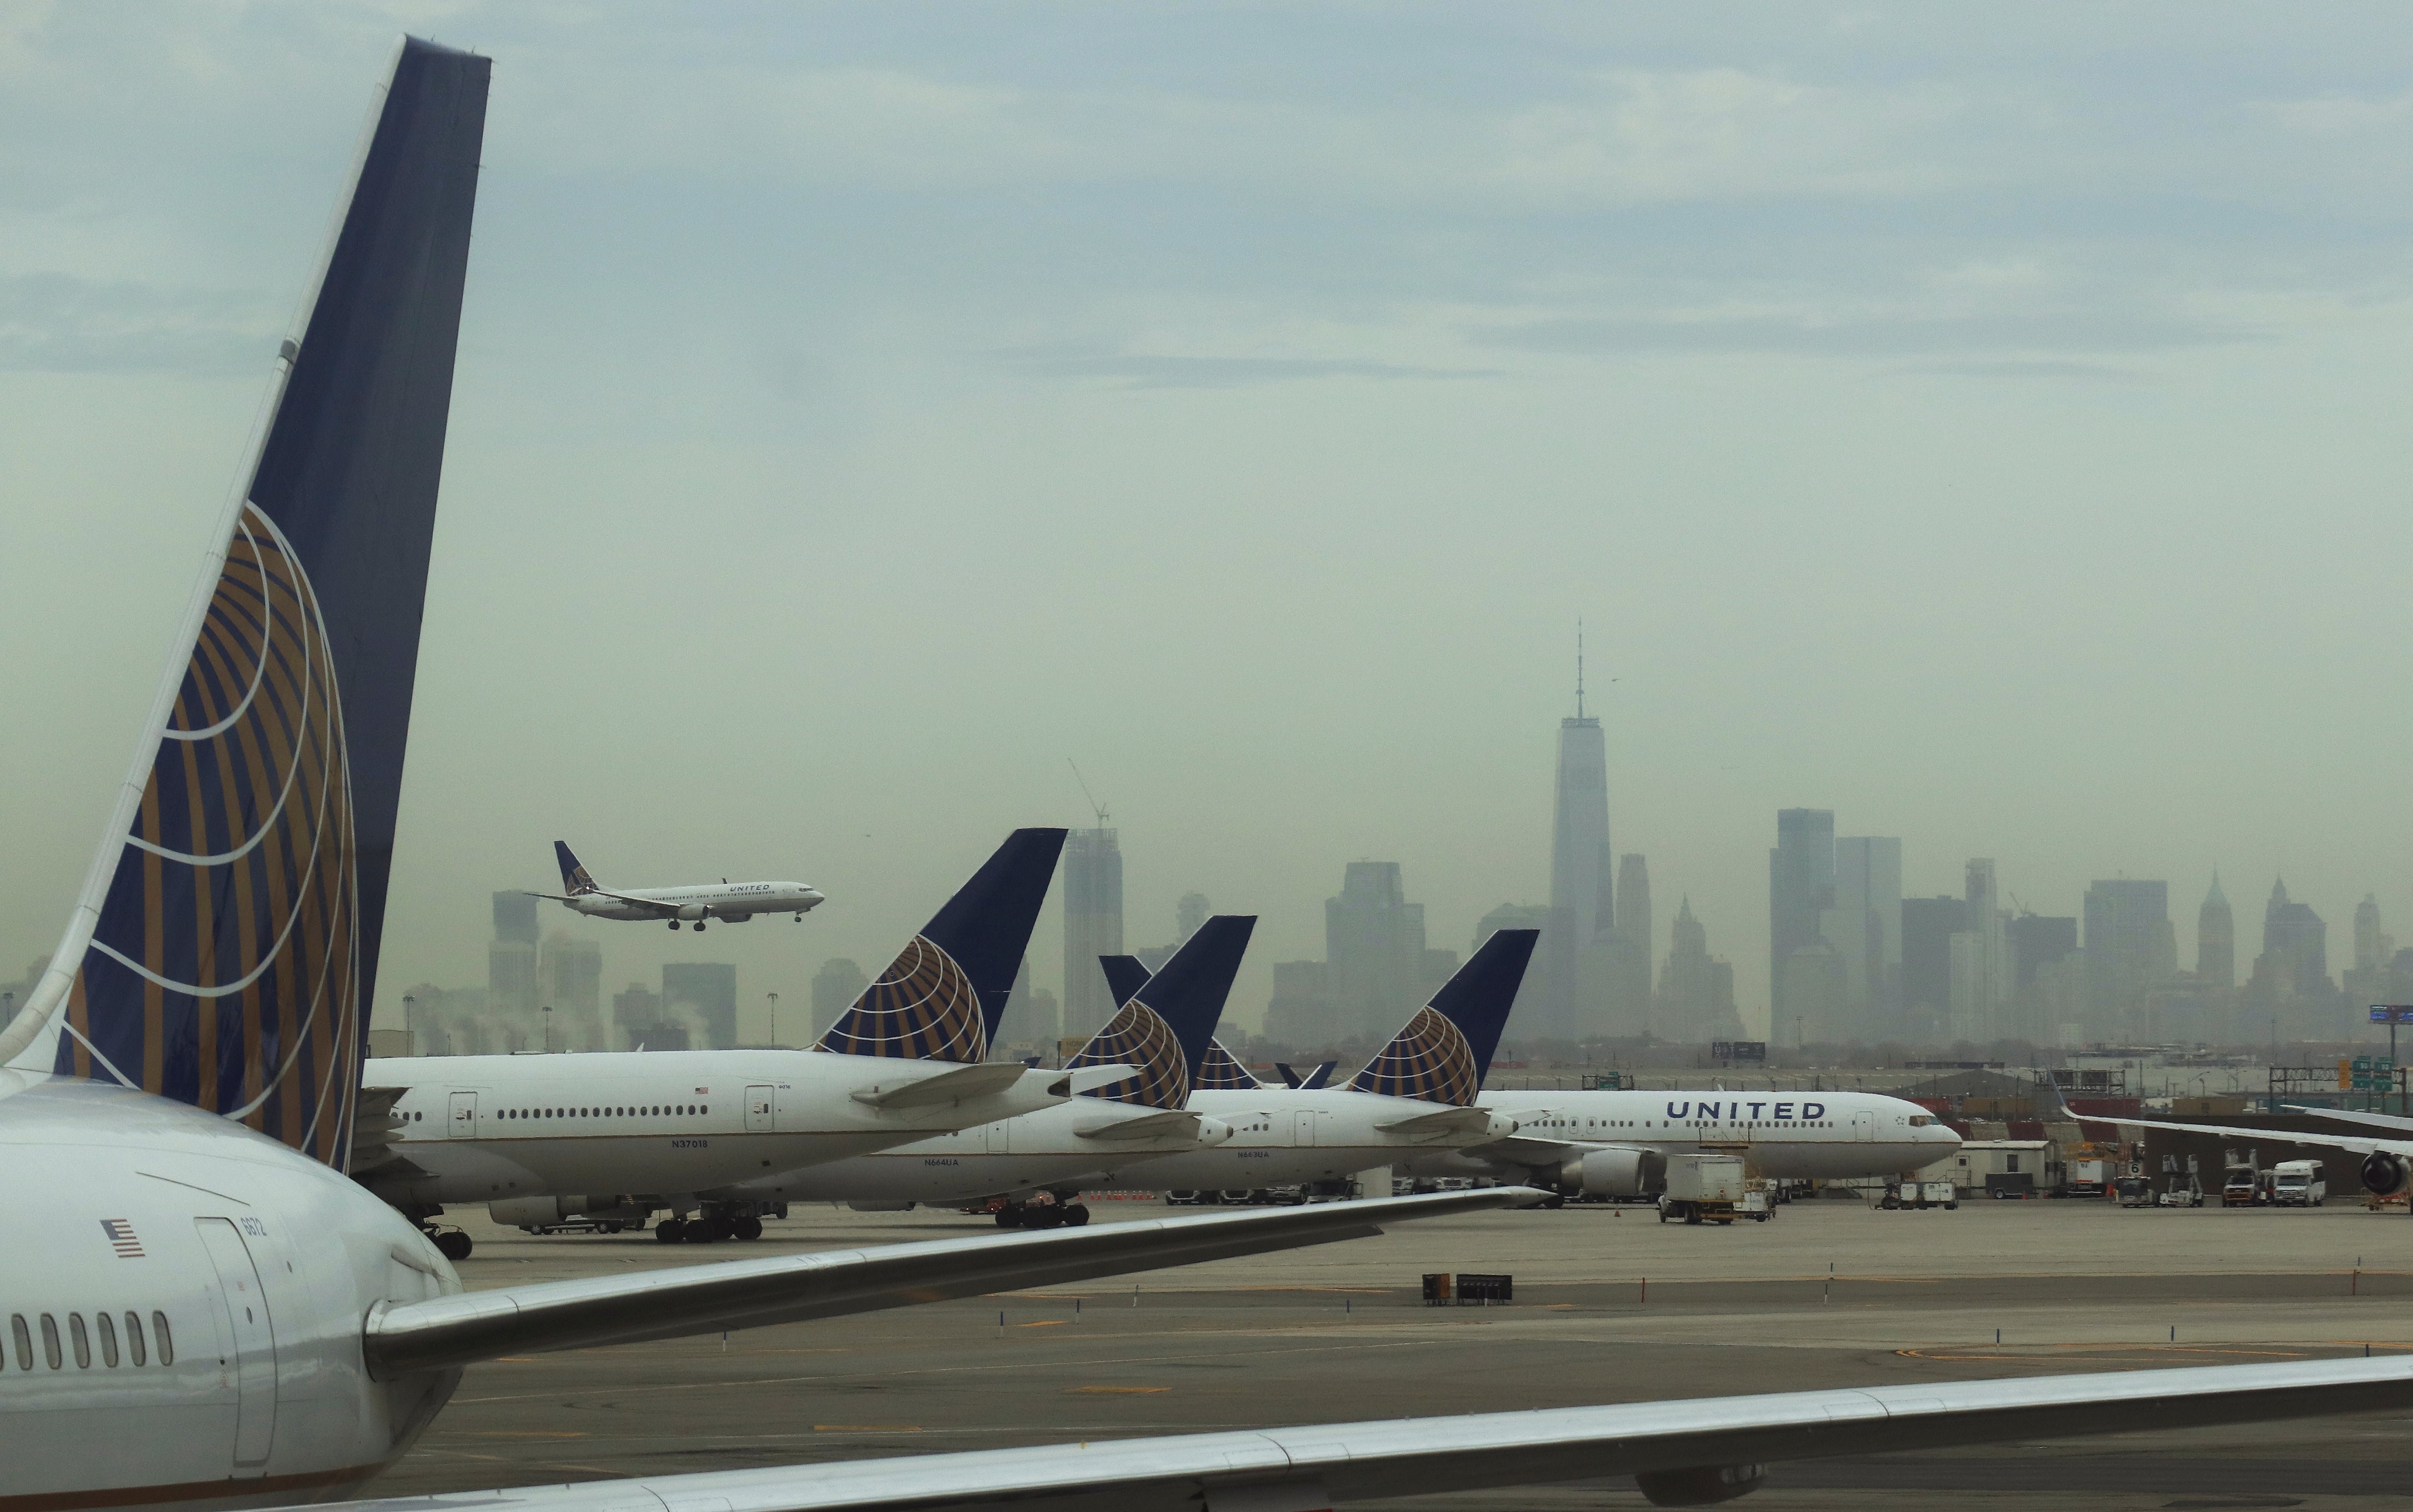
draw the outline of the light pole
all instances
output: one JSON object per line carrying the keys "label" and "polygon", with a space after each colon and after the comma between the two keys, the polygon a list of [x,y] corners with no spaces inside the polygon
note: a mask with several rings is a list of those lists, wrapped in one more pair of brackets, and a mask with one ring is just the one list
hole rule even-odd
{"label": "light pole", "polygon": [[415,1011],[416,997],[407,993],[403,997],[406,1012],[406,1034],[409,1046],[409,1053],[416,1055]]}
{"label": "light pole", "polygon": [[770,1031],[769,1035],[770,1042],[775,1045],[781,1044],[777,1022],[777,1010],[779,994],[776,991],[766,993],[768,1005]]}
{"label": "light pole", "polygon": [[552,1006],[548,1005],[541,1007],[544,1037],[543,1047],[546,1053],[552,1053],[550,1024],[551,1015],[553,1011]]}

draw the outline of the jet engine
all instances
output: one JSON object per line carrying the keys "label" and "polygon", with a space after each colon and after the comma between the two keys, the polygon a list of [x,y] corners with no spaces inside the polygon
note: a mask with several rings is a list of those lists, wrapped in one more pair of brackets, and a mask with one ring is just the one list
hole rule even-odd
{"label": "jet engine", "polygon": [[2367,1192],[2376,1196],[2388,1196],[2405,1189],[2413,1172],[2404,1155],[2383,1151],[2375,1151],[2364,1157],[2360,1169],[2361,1180]]}
{"label": "jet engine", "polygon": [[674,917],[679,920],[690,922],[700,921],[708,917],[708,910],[703,904],[688,904],[677,908]]}
{"label": "jet engine", "polygon": [[1665,1156],[1655,1150],[1636,1148],[1590,1149],[1561,1163],[1557,1188],[1565,1196],[1651,1197],[1665,1190]]}

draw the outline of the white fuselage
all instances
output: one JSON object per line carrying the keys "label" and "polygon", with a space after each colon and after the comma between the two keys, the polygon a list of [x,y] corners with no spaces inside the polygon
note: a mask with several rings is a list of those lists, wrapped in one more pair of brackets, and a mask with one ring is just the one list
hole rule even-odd
{"label": "white fuselage", "polygon": [[228,1120],[160,1098],[104,1085],[0,1072],[0,1151],[17,1223],[0,1259],[0,1464],[7,1505],[92,1509],[257,1506],[329,1500],[348,1493],[406,1450],[455,1386],[455,1370],[374,1381],[363,1365],[363,1320],[374,1307],[460,1292],[454,1270],[408,1221],[341,1174]]}
{"label": "white fuselage", "polygon": [[[1068,1103],[907,1145],[756,1180],[710,1196],[761,1201],[916,1202],[948,1204],[1002,1196],[1022,1196],[1041,1189],[1119,1182],[1132,1167],[1216,1145],[1231,1138],[1229,1127],[1214,1117],[1165,1121],[1159,1110],[1099,1099],[1076,1096]],[[1108,1138],[1118,1127],[1151,1121],[1163,1123],[1158,1132],[1128,1138]]]}
{"label": "white fuselage", "polygon": [[788,913],[799,917],[825,901],[822,893],[808,886],[792,880],[664,888],[619,888],[562,898],[563,905],[586,917],[623,921],[701,921],[745,922],[757,915]]}
{"label": "white fuselage", "polygon": [[402,1088],[392,1149],[423,1175],[365,1176],[389,1199],[416,1206],[543,1196],[682,1196],[910,1142],[1061,1102],[1049,1089],[1064,1073],[1025,1070],[1000,1093],[972,1099],[881,1109],[863,1099],[964,1068],[950,1063],[843,1055],[813,1050],[701,1050],[375,1059],[364,1064],[364,1088]]}
{"label": "white fuselage", "polygon": [[[1843,1180],[1885,1176],[1917,1169],[1956,1151],[1960,1138],[1918,1105],[1887,1095],[1847,1092],[1815,1093],[1500,1090],[1481,1093],[1478,1104],[1514,1114],[1519,1121],[1518,1141],[1641,1146],[1670,1153],[1740,1152],[1753,1175],[1779,1179]],[[1461,1168],[1419,1167],[1422,1174],[1465,1174]]]}
{"label": "white fuselage", "polygon": [[1218,1118],[1232,1128],[1231,1138],[1218,1146],[1145,1163],[1124,1179],[1138,1190],[1248,1189],[1340,1180],[1372,1167],[1399,1166],[1414,1156],[1496,1138],[1510,1131],[1505,1120],[1490,1132],[1468,1129],[1443,1134],[1386,1130],[1382,1125],[1428,1116],[1443,1110],[1432,1103],[1335,1088],[1307,1090],[1271,1089],[1192,1092],[1188,1108]]}

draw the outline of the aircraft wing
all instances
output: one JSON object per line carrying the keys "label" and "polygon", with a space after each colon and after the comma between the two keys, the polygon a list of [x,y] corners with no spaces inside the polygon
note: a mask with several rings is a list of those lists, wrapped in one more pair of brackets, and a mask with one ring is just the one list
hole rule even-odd
{"label": "aircraft wing", "polygon": [[1384,1132],[1416,1138],[1494,1133],[1506,1136],[1517,1127],[1515,1118],[1484,1107],[1449,1107],[1378,1123],[1376,1127]]}
{"label": "aircraft wing", "polygon": [[363,1348],[373,1374],[383,1378],[516,1354],[630,1343],[825,1317],[1248,1255],[1380,1234],[1383,1223],[1531,1204],[1547,1194],[1513,1187],[1202,1216],[1187,1216],[727,1262],[466,1293],[375,1309],[363,1328]]}
{"label": "aircraft wing", "polygon": [[[681,905],[654,899],[648,899],[620,894],[604,888],[598,888],[577,896],[608,898],[638,906],[656,910],[666,916],[676,912]],[[525,895],[551,901],[573,902],[573,896],[526,891]]]}
{"label": "aircraft wing", "polygon": [[2256,1139],[2336,1149],[2361,1155],[2382,1152],[2413,1159],[2413,1136],[2390,1139],[2171,1122],[2138,1117],[2071,1114],[2072,1121],[2083,1123],[2103,1123],[2215,1136],[2233,1140]]}
{"label": "aircraft wing", "polygon": [[2288,1110],[2396,1132],[2413,1139],[2413,1119],[2389,1114],[2309,1106],[2285,1105]]}
{"label": "aircraft wing", "polygon": [[488,1512],[629,1512],[634,1508],[709,1508],[735,1512],[915,1512],[919,1509],[1011,1507],[1016,1512],[1066,1512],[1107,1506],[1148,1512],[1303,1512],[1355,1500],[1634,1475],[1650,1500],[1661,1505],[1718,1502],[1752,1489],[1766,1463],[1794,1460],[2262,1421],[2413,1407],[2413,1357],[2397,1356],[1901,1386],[1259,1430],[786,1466],[339,1504],[349,1512],[437,1512],[454,1506]]}

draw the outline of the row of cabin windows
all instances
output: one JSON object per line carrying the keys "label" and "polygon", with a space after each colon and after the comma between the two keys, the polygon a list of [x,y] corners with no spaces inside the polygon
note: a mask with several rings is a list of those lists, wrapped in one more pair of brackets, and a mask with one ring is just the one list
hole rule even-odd
{"label": "row of cabin windows", "polygon": [[508,1120],[583,1117],[629,1117],[694,1116],[708,1114],[708,1105],[668,1105],[639,1108],[618,1107],[609,1108],[526,1108],[503,1110],[496,1116]]}
{"label": "row of cabin windows", "polygon": [[[122,1362],[137,1368],[148,1363],[144,1328],[140,1314],[129,1310],[123,1314],[123,1352],[117,1324],[111,1313],[96,1313],[90,1329],[82,1313],[68,1313],[65,1346],[56,1315],[45,1312],[37,1316],[42,1358],[50,1370],[61,1370],[70,1348],[77,1369],[90,1369],[94,1359],[94,1337],[96,1332],[100,1363],[106,1368],[118,1368]],[[23,1314],[11,1315],[10,1329],[17,1365],[22,1372],[35,1369],[35,1327]],[[158,1365],[172,1366],[174,1356],[171,1329],[164,1312],[154,1311],[151,1315],[151,1338]]]}

